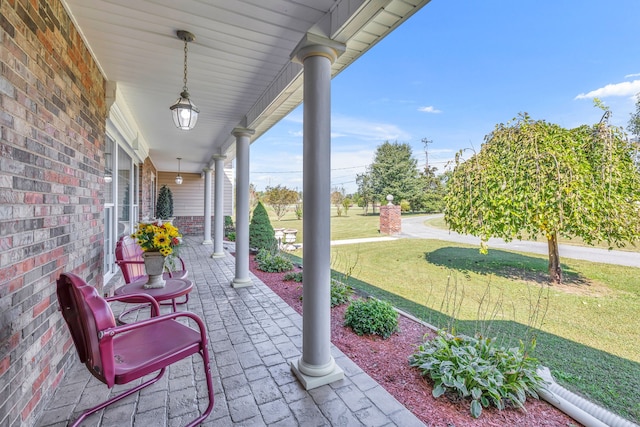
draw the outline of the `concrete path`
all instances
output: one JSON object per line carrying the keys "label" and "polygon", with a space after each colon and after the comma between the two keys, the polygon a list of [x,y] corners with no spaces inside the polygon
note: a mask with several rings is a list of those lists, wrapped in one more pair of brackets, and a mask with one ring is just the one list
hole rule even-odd
{"label": "concrete path", "polygon": [[[634,252],[568,245],[559,245],[559,249],[561,258],[567,258],[634,267],[640,268],[640,253]],[[480,240],[477,236],[462,235],[450,231],[428,226],[423,223],[428,219],[443,215],[427,215],[406,218],[402,218],[402,233],[397,237],[411,238],[434,239],[462,243],[479,246]],[[493,248],[547,255],[548,251],[547,244],[542,242],[520,241],[505,242],[501,239],[491,238],[488,243],[489,249]]]}

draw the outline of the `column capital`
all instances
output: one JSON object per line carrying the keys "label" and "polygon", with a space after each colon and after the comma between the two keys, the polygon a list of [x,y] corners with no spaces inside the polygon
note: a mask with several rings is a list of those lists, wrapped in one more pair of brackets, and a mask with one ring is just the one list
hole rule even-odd
{"label": "column capital", "polygon": [[214,160],[224,160],[228,157],[226,155],[220,154],[215,154],[217,155],[213,155],[212,158]]}
{"label": "column capital", "polygon": [[205,173],[210,173],[214,170],[212,168],[206,167],[207,168],[203,168],[202,171]]}
{"label": "column capital", "polygon": [[245,136],[249,137],[255,134],[255,130],[253,129],[245,128],[241,127],[237,127],[233,129],[232,134],[233,136],[238,137]]}
{"label": "column capital", "polygon": [[291,56],[291,60],[298,63],[303,64],[305,59],[311,56],[323,56],[329,59],[333,63],[346,49],[346,45],[337,41],[311,33],[306,33],[305,35],[293,51]]}

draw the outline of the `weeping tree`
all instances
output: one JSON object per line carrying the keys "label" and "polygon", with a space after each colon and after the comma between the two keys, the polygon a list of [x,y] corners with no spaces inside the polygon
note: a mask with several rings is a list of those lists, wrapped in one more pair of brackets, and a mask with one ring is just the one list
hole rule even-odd
{"label": "weeping tree", "polygon": [[622,129],[608,125],[609,110],[597,125],[568,129],[543,121],[534,121],[526,114],[506,124],[498,124],[492,133],[486,136],[480,151],[464,162],[459,152],[455,159],[455,168],[448,184],[448,192],[445,198],[445,219],[452,230],[481,237],[481,252],[487,253],[487,240],[493,236],[509,241],[516,239],[528,239],[544,236],[548,243],[549,271],[551,283],[562,283],[562,274],[558,245],[558,237],[578,237],[588,244],[607,242],[610,248],[636,242],[640,237],[640,175],[633,162],[633,150]]}

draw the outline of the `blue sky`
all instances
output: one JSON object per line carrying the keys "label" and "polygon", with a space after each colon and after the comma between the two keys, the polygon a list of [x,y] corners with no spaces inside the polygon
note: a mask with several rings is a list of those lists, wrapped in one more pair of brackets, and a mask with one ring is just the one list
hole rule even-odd
{"label": "blue sky", "polygon": [[[355,177],[372,162],[376,148],[386,140],[410,144],[421,169],[425,163],[423,138],[429,139],[429,163],[441,171],[458,150],[469,148],[479,150],[485,136],[499,123],[505,123],[522,112],[568,128],[598,122],[603,112],[593,107],[593,97],[598,96],[612,111],[611,123],[625,127],[635,107],[634,95],[640,92],[640,32],[638,28],[640,1],[636,0],[537,0],[432,0],[405,23],[332,80],[332,186],[345,188],[348,193],[356,191]],[[293,189],[302,189],[302,108],[300,106],[251,145],[251,181],[259,190],[281,184]]]}

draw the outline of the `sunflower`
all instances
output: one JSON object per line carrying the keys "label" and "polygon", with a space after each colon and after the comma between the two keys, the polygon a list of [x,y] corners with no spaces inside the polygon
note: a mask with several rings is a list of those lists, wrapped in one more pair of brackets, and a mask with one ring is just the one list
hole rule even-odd
{"label": "sunflower", "polygon": [[161,249],[165,247],[169,247],[171,243],[171,239],[170,238],[167,234],[163,232],[158,232],[160,233],[155,234],[153,238],[153,242],[154,246]]}

